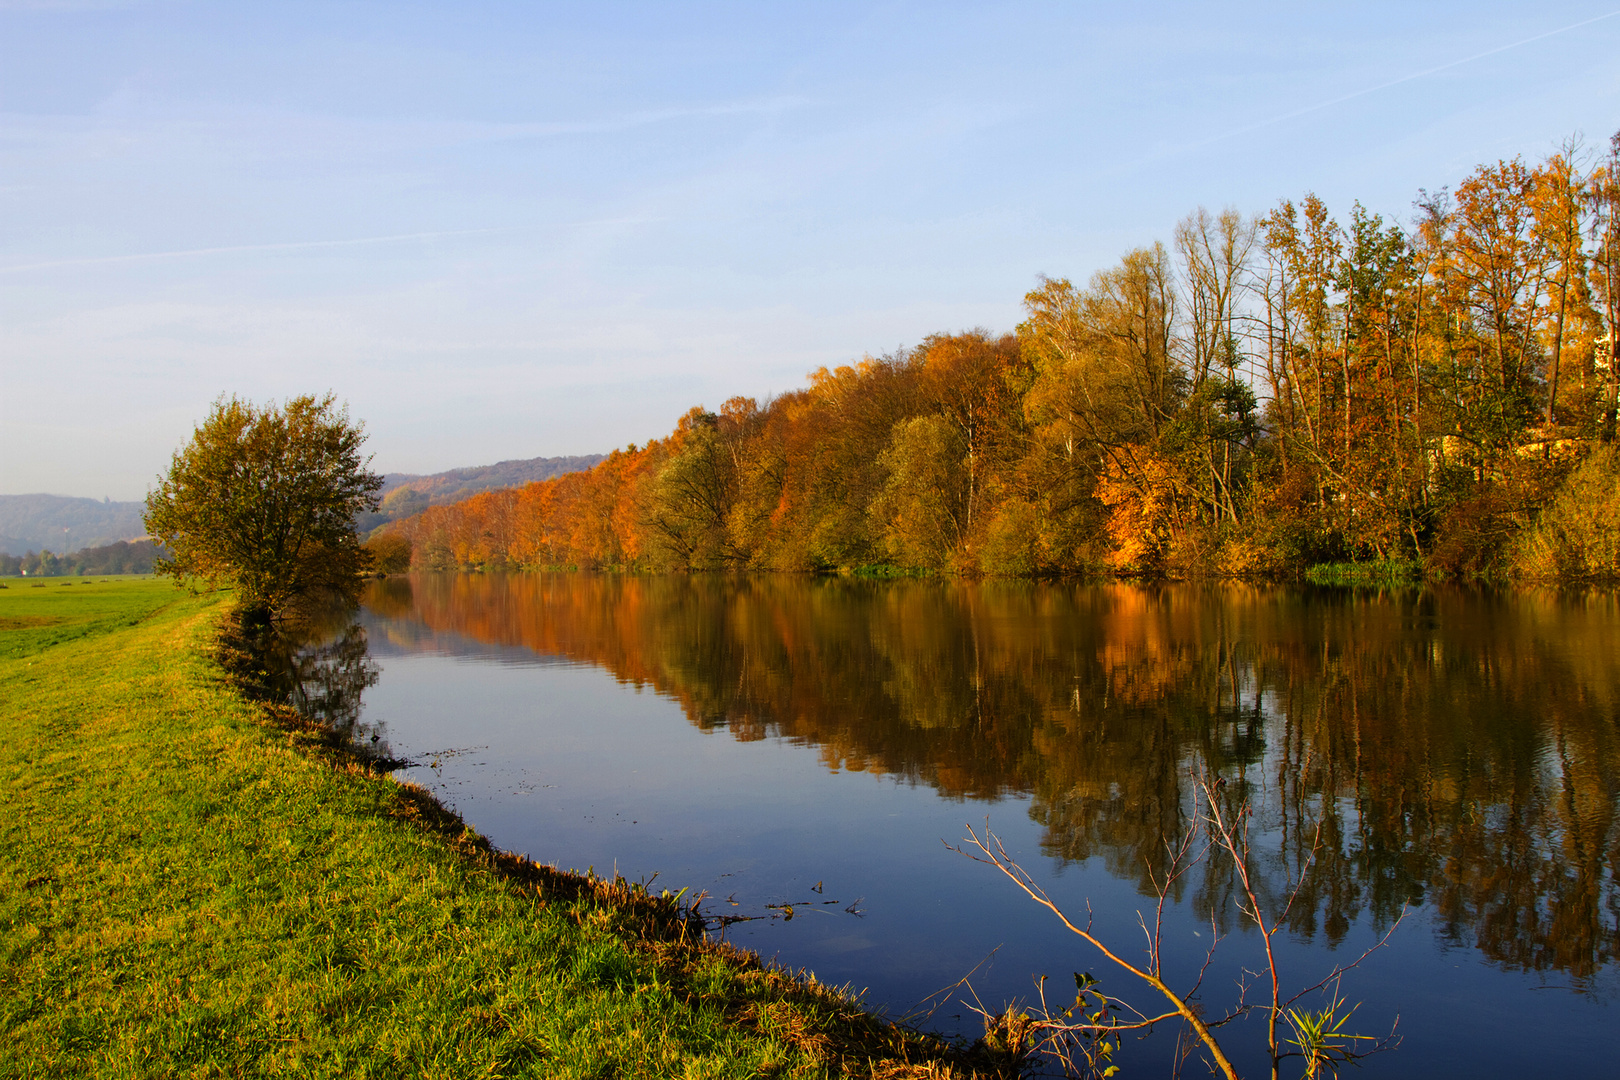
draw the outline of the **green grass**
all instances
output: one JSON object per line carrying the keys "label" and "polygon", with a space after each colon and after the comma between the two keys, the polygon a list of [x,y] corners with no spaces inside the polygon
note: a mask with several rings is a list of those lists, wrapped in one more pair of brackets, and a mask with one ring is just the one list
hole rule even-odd
{"label": "green grass", "polygon": [[1423,580],[1423,565],[1421,560],[1386,559],[1363,562],[1327,563],[1311,565],[1305,572],[1305,579],[1315,585],[1345,586],[1383,586],[1415,584]]}
{"label": "green grass", "polygon": [[963,1063],[938,1045],[878,1022],[840,995],[762,967],[750,956],[699,939],[671,903],[497,853],[421,792],[369,772],[287,717],[244,700],[210,656],[224,601],[148,580],[19,588],[13,579],[0,597],[0,1076],[721,1076],[948,1075]]}
{"label": "green grass", "polygon": [[863,564],[850,568],[847,572],[848,576],[857,578],[886,580],[891,579],[935,577],[940,575],[931,569],[898,567],[888,564]]}
{"label": "green grass", "polygon": [[176,600],[177,593],[171,581],[144,577],[6,578],[0,585],[0,661],[33,655],[50,647],[137,624],[155,609]]}

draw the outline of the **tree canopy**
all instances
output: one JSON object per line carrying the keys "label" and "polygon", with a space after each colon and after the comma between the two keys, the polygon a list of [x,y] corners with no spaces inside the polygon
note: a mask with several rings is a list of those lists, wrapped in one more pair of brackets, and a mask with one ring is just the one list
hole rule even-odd
{"label": "tree canopy", "polygon": [[146,501],[145,526],[172,554],[156,562],[156,572],[177,578],[233,583],[246,610],[263,615],[282,612],[292,600],[325,590],[350,591],[371,560],[355,536],[355,515],[375,508],[382,478],[369,470],[370,458],[361,456],[364,429],[328,394],[320,398],[306,395],[260,407],[233,397],[219,399],[187,445],[175,453],[170,468]]}

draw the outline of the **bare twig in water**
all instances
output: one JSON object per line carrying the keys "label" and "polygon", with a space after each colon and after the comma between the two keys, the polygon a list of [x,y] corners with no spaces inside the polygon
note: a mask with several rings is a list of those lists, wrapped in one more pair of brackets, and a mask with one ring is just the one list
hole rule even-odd
{"label": "bare twig in water", "polygon": [[[1320,824],[1280,909],[1268,914],[1251,873],[1250,810],[1246,800],[1227,805],[1226,781],[1201,772],[1193,774],[1193,808],[1185,831],[1165,843],[1167,861],[1162,871],[1147,871],[1156,895],[1151,921],[1139,910],[1137,920],[1145,940],[1144,961],[1132,961],[1096,935],[1089,903],[1083,923],[1070,918],[1008,851],[986,822],[982,834],[969,824],[964,842],[952,848],[969,859],[994,867],[1114,965],[1149,987],[1166,1008],[1144,1010],[1101,992],[1091,973],[1075,973],[1076,998],[1061,1009],[1049,1001],[1045,975],[1036,980],[1038,1006],[1026,1012],[1016,1006],[994,1013],[974,995],[968,1007],[985,1021],[987,1047],[1016,1056],[1045,1053],[1071,1073],[1105,1077],[1118,1070],[1110,1062],[1124,1032],[1145,1032],[1167,1021],[1181,1021],[1183,1036],[1177,1059],[1201,1049],[1211,1070],[1231,1080],[1239,1080],[1236,1068],[1221,1046],[1215,1031],[1236,1018],[1258,1011],[1265,1014],[1271,1078],[1277,1080],[1282,1060],[1303,1057],[1306,1077],[1312,1078],[1398,1045],[1394,1029],[1382,1038],[1345,1030],[1357,1006],[1347,1004],[1340,989],[1343,976],[1388,942],[1405,915],[1405,909],[1378,941],[1349,963],[1336,965],[1324,978],[1286,996],[1274,939],[1301,896],[1307,874],[1323,844]],[[1179,992],[1165,980],[1163,947],[1166,906],[1180,878],[1218,852],[1231,860],[1238,890],[1237,909],[1260,933],[1265,962],[1259,973],[1269,991],[1263,1004],[1248,1001],[1248,978],[1239,983],[1238,1001],[1224,1014],[1209,1020],[1197,999],[1221,939],[1216,913],[1211,913],[1211,941],[1191,987]],[[1326,1005],[1315,1011],[1296,1006],[1304,997],[1328,989]],[[1283,1023],[1291,1029],[1293,1038],[1279,1038]]]}

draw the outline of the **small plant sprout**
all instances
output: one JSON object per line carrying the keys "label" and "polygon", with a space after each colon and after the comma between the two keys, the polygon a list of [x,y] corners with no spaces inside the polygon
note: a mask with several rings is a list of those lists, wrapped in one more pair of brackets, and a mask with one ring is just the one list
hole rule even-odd
{"label": "small plant sprout", "polygon": [[1358,1007],[1346,1005],[1336,982],[1328,1004],[1318,1010],[1288,1009],[1287,1018],[1295,1036],[1289,1042],[1305,1060],[1305,1078],[1313,1080],[1324,1072],[1337,1077],[1339,1064],[1353,1061],[1366,1054],[1355,1052],[1354,1047],[1359,1043],[1378,1043],[1377,1037],[1347,1032],[1343,1029]]}

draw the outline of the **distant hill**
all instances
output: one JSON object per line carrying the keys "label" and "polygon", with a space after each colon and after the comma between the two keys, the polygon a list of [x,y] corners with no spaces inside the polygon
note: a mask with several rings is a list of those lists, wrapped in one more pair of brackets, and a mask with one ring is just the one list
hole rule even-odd
{"label": "distant hill", "polygon": [[584,455],[510,460],[487,466],[461,468],[430,475],[386,473],[382,490],[383,501],[378,513],[362,515],[357,523],[362,536],[382,524],[412,515],[430,506],[451,503],[480,492],[518,486],[592,468],[603,459],[604,455]]}
{"label": "distant hill", "polygon": [[41,494],[0,495],[0,553],[18,556],[47,549],[60,554],[144,537],[146,531],[141,518],[144,507],[143,502],[115,502]]}
{"label": "distant hill", "polygon": [[[146,536],[142,516],[145,502],[116,502],[41,494],[0,495],[0,554],[19,556],[48,549],[59,555]],[[453,502],[483,491],[516,486],[590,468],[604,459],[601,454],[502,461],[493,465],[462,468],[429,475],[392,473],[384,475],[383,502],[379,512],[361,515],[356,524],[362,536],[384,523],[414,514],[429,506]]]}

